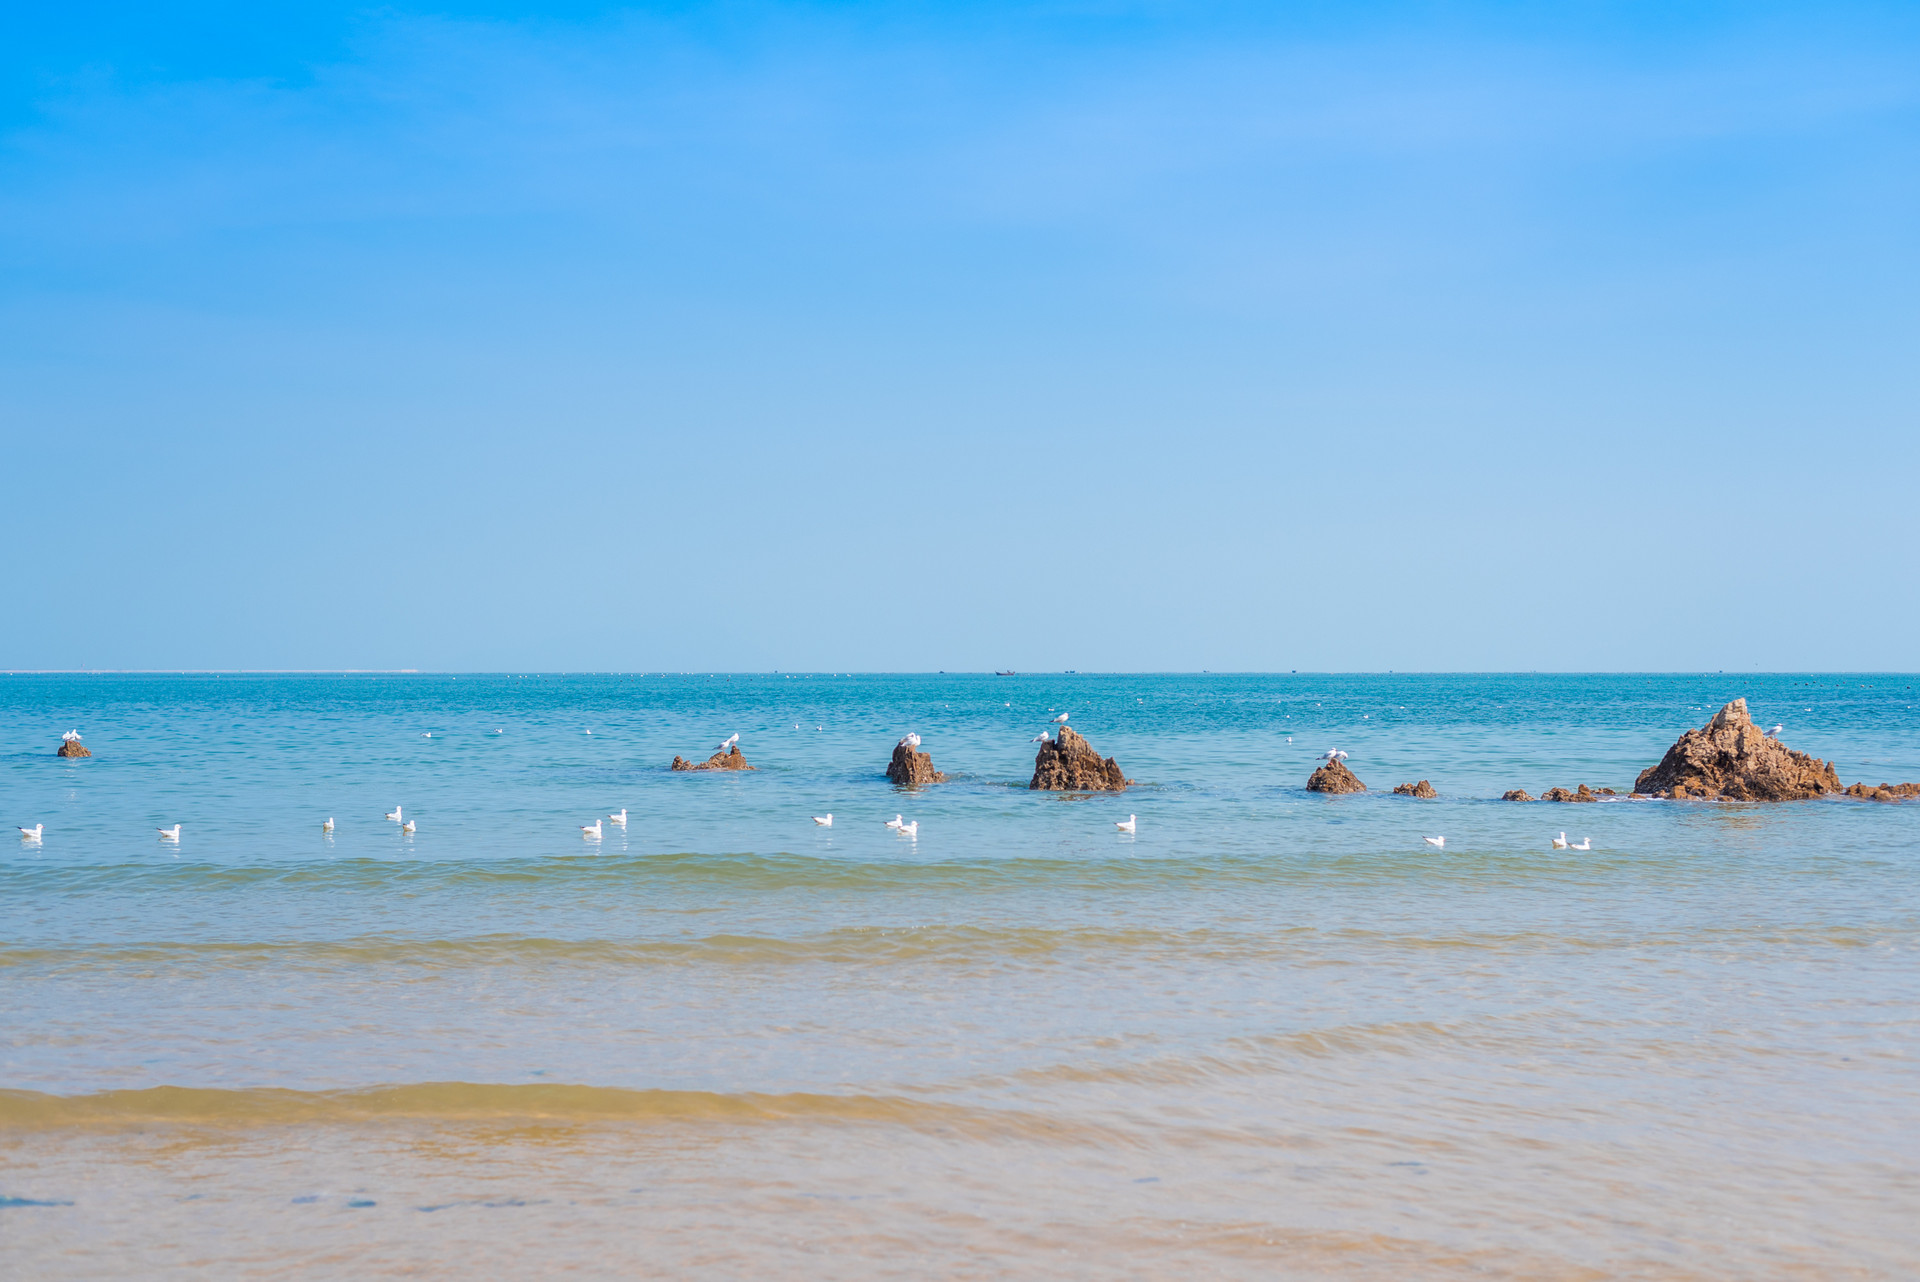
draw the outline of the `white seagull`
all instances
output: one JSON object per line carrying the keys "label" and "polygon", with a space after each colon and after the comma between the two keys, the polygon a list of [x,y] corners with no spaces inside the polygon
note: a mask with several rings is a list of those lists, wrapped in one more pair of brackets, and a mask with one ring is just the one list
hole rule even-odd
{"label": "white seagull", "polygon": [[603,836],[602,821],[597,820],[591,825],[580,825],[584,838],[599,839]]}
{"label": "white seagull", "polygon": [[903,835],[917,839],[918,820],[903,824],[897,830]]}
{"label": "white seagull", "polygon": [[180,837],[181,825],[177,823],[171,828],[158,828],[157,830],[163,840],[178,841]]}
{"label": "white seagull", "polygon": [[63,733],[63,742],[77,742],[81,740],[82,736],[77,730],[70,730]]}
{"label": "white seagull", "polygon": [[1128,834],[1135,834],[1137,825],[1137,815],[1130,814],[1127,821],[1115,821],[1115,826],[1120,832]]}
{"label": "white seagull", "polygon": [[408,834],[416,833],[417,828],[416,821],[409,819],[402,824],[401,832]]}
{"label": "white seagull", "polygon": [[1051,743],[1052,741],[1047,732],[1043,731],[1040,735],[1029,741],[1031,742],[1044,743]]}
{"label": "white seagull", "polygon": [[1583,839],[1582,843],[1572,844],[1567,848],[1580,851],[1589,851],[1593,848],[1590,836]]}
{"label": "white seagull", "polygon": [[831,813],[822,815],[812,817],[816,825],[831,827],[833,822],[833,817]]}
{"label": "white seagull", "polygon": [[1766,732],[1767,737],[1778,738],[1784,728],[1783,724],[1777,724]]}
{"label": "white seagull", "polygon": [[1557,837],[1552,840],[1552,849],[1567,849],[1569,844],[1565,833],[1563,830]]}
{"label": "white seagull", "polygon": [[887,822],[885,826],[891,829],[899,829],[903,827],[903,820],[901,815],[897,813],[893,819]]}
{"label": "white seagull", "polygon": [[333,833],[335,826],[335,822],[333,818],[329,816],[323,823],[322,828],[324,833]]}
{"label": "white seagull", "polygon": [[624,827],[627,823],[628,813],[624,807],[621,811],[609,815],[606,819],[616,825]]}
{"label": "white seagull", "polygon": [[394,810],[385,814],[384,818],[390,821],[400,822],[403,818],[401,806],[397,805]]}
{"label": "white seagull", "polygon": [[1069,713],[1063,712],[1052,720],[1053,724],[1063,725],[1069,720]]}
{"label": "white seagull", "polygon": [[40,823],[31,828],[18,827],[24,841],[37,842],[41,840],[44,832],[44,824]]}
{"label": "white seagull", "polygon": [[723,753],[728,751],[738,742],[740,737],[738,733],[735,733],[728,738],[720,743],[718,751]]}
{"label": "white seagull", "polygon": [[917,749],[921,743],[921,737],[916,733],[909,733],[900,742],[900,746],[905,746]]}
{"label": "white seagull", "polygon": [[1423,840],[1428,844],[1437,847],[1444,847],[1445,843],[1445,836],[1436,836],[1434,837],[1424,837]]}
{"label": "white seagull", "polygon": [[1324,759],[1331,763],[1333,761],[1346,759],[1348,755],[1345,751],[1337,750],[1328,750],[1326,753],[1322,754]]}

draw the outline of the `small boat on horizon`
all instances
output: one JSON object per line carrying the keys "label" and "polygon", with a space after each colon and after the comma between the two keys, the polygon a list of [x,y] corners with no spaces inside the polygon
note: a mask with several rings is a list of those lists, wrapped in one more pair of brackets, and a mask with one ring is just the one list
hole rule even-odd
{"label": "small boat on horizon", "polygon": [[994,674],[998,676],[1008,676],[1017,675],[1014,671],[1010,670],[1000,671]]}

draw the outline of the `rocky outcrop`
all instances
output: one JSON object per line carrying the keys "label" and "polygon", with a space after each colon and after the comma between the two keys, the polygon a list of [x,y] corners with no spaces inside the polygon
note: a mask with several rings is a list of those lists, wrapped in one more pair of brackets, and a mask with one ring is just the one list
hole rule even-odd
{"label": "rocky outcrop", "polygon": [[1920,783],[1888,784],[1884,782],[1876,787],[1859,782],[1843,790],[1842,795],[1850,798],[1880,801],[1897,801],[1920,797]]}
{"label": "rocky outcrop", "polygon": [[669,768],[674,771],[751,771],[756,769],[747,763],[736,744],[727,752],[716,752],[707,761],[695,764],[676,755]]}
{"label": "rocky outcrop", "polygon": [[1043,742],[1036,757],[1035,768],[1029,788],[1035,790],[1081,791],[1121,791],[1131,784],[1113,758],[1101,759],[1082,736],[1063,725],[1055,739]]}
{"label": "rocky outcrop", "polygon": [[1600,795],[1613,795],[1610,789],[1598,794],[1582,783],[1575,792],[1559,787],[1550,788],[1541,796],[1540,800],[1549,802],[1572,803],[1595,803]]}
{"label": "rocky outcrop", "polygon": [[947,775],[934,770],[929,753],[917,751],[913,743],[903,740],[896,747],[886,772],[887,778],[896,785],[914,787],[946,781]]}
{"label": "rocky outcrop", "polygon": [[1393,794],[1428,799],[1434,798],[1438,795],[1429,782],[1423,779],[1415,783],[1404,783],[1393,787]]}
{"label": "rocky outcrop", "polygon": [[1336,794],[1344,794],[1366,792],[1366,786],[1340,761],[1336,759],[1329,761],[1314,771],[1306,786],[1309,791]]}
{"label": "rocky outcrop", "polygon": [[1780,740],[1768,737],[1752,723],[1744,697],[1722,707],[1701,730],[1689,730],[1669,749],[1659,764],[1641,773],[1633,791],[1658,797],[1760,801],[1803,800],[1842,790],[1832,763],[1787,748]]}
{"label": "rocky outcrop", "polygon": [[1504,793],[1501,799],[1505,801],[1532,802],[1536,799],[1522,789],[1514,789]]}
{"label": "rocky outcrop", "polygon": [[77,739],[65,740],[62,745],[57,751],[57,755],[64,758],[86,758],[92,755],[88,749]]}

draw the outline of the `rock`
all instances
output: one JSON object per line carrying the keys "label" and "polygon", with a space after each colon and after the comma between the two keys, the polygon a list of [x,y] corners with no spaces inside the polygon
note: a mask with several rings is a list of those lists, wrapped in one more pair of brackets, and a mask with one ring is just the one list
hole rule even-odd
{"label": "rock", "polygon": [[1359,793],[1367,790],[1365,785],[1340,761],[1336,759],[1329,761],[1314,771],[1306,786],[1309,791],[1337,794]]}
{"label": "rock", "polygon": [[1089,791],[1121,791],[1131,784],[1113,758],[1101,759],[1081,735],[1063,725],[1055,739],[1042,744],[1036,757],[1035,768],[1029,788],[1034,790]]}
{"label": "rock", "polygon": [[717,752],[706,761],[696,764],[688,761],[676,755],[669,768],[674,771],[712,771],[716,770],[737,771],[751,771],[756,769],[747,763],[736,744],[727,753]]}
{"label": "rock", "polygon": [[914,747],[905,740],[896,745],[886,776],[897,785],[914,787],[946,781],[947,776],[934,770],[929,753],[916,751]]}
{"label": "rock", "polygon": [[1550,788],[1539,799],[1545,801],[1569,803],[1595,803],[1600,795],[1614,795],[1612,790],[1602,790],[1598,794],[1586,785],[1578,785],[1577,791],[1570,791],[1561,787]]}
{"label": "rock", "polygon": [[1437,794],[1428,781],[1423,779],[1415,783],[1404,783],[1394,787],[1393,793],[1397,795],[1403,795],[1426,799],[1435,798]]}
{"label": "rock", "polygon": [[1514,789],[1503,794],[1502,800],[1509,801],[1531,802],[1536,799],[1522,789]]}
{"label": "rock", "polygon": [[1754,726],[1743,697],[1723,706],[1701,730],[1689,730],[1669,749],[1659,764],[1641,773],[1633,791],[1658,797],[1772,801],[1809,799],[1842,789],[1832,763],[1789,749]]}
{"label": "rock", "polygon": [[93,755],[78,739],[64,741],[56,755],[65,758],[85,758]]}
{"label": "rock", "polygon": [[1850,798],[1883,801],[1897,801],[1916,797],[1920,797],[1920,783],[1888,784],[1884,782],[1876,787],[1858,783],[1843,790],[1842,795]]}

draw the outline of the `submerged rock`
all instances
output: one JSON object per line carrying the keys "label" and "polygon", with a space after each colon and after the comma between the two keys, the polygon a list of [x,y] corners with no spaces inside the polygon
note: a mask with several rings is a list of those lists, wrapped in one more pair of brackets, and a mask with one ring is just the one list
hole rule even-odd
{"label": "submerged rock", "polygon": [[1043,742],[1037,755],[1029,790],[1094,791],[1121,791],[1131,784],[1113,758],[1102,759],[1081,735],[1063,725],[1055,739]]}
{"label": "submerged rock", "polygon": [[1596,793],[1586,785],[1578,785],[1577,791],[1570,791],[1562,787],[1549,788],[1539,799],[1543,801],[1569,803],[1595,803],[1600,795],[1614,795],[1611,789]]}
{"label": "submerged rock", "polygon": [[894,749],[892,759],[886,771],[887,778],[898,786],[919,786],[946,781],[947,775],[934,770],[929,753],[916,751],[917,735],[913,740],[903,739]]}
{"label": "submerged rock", "polygon": [[1367,787],[1340,761],[1336,759],[1327,762],[1313,772],[1306,786],[1309,791],[1337,794],[1365,792]]}
{"label": "submerged rock", "polygon": [[1701,730],[1687,730],[1657,765],[1641,773],[1633,791],[1658,797],[1772,801],[1803,800],[1842,790],[1832,763],[1787,748],[1780,740],[1769,737],[1752,723],[1744,697],[1722,707]]}
{"label": "submerged rock", "polygon": [[1504,793],[1501,799],[1505,801],[1532,802],[1536,799],[1522,789],[1514,789]]}
{"label": "submerged rock", "polygon": [[1896,801],[1920,797],[1920,783],[1888,784],[1884,782],[1876,787],[1859,782],[1843,790],[1842,795],[1852,798],[1880,801]]}
{"label": "submerged rock", "polygon": [[1394,787],[1392,792],[1396,795],[1403,795],[1426,799],[1435,798],[1437,794],[1428,781],[1423,779],[1415,783],[1404,783]]}
{"label": "submerged rock", "polygon": [[751,771],[756,769],[747,763],[736,744],[727,752],[716,752],[707,761],[695,764],[676,755],[669,768],[674,771]]}

